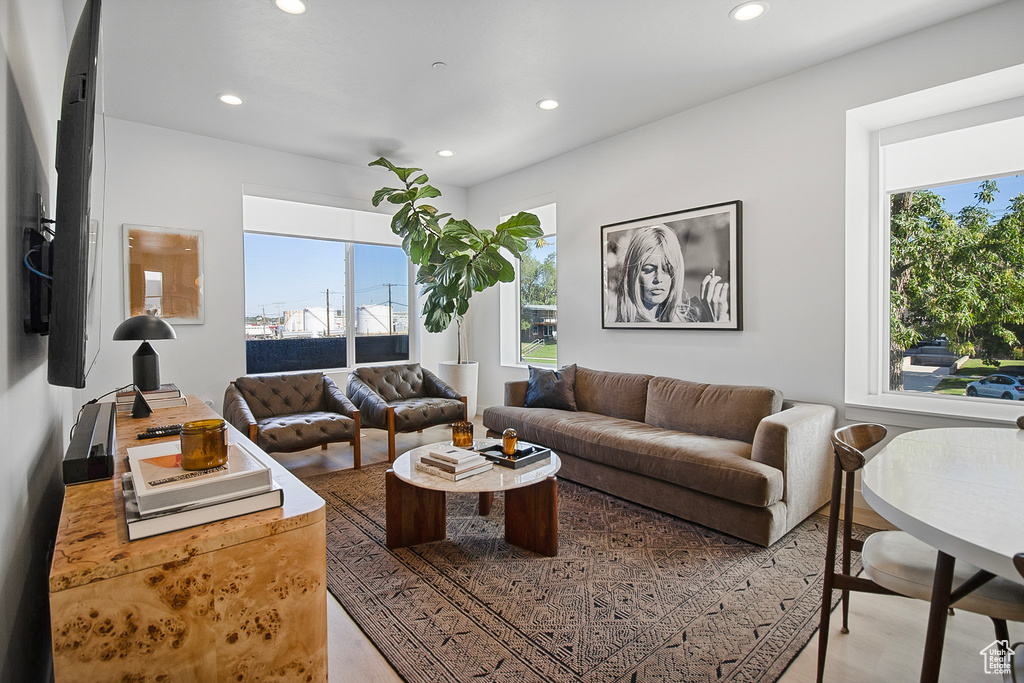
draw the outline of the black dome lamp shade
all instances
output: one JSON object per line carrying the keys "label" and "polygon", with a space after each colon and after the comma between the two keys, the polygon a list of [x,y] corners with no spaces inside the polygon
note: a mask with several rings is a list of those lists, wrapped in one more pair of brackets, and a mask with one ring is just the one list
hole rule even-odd
{"label": "black dome lamp shade", "polygon": [[126,319],[114,330],[113,340],[139,340],[143,342],[133,356],[133,382],[139,391],[152,391],[160,388],[159,356],[147,340],[164,339],[175,339],[176,335],[172,326],[164,320],[151,315],[141,315]]}

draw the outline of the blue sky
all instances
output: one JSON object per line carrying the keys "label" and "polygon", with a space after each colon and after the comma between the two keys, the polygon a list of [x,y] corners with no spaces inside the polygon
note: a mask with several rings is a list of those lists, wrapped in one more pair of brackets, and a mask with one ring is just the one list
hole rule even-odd
{"label": "blue sky", "polygon": [[[977,202],[974,196],[978,190],[981,180],[968,183],[936,187],[930,189],[945,199],[944,206],[945,210],[955,216],[965,206],[973,205]],[[1012,198],[1024,192],[1024,175],[1015,175],[996,179],[997,186],[996,201],[987,206],[996,216],[1001,216],[1009,207]]]}
{"label": "blue sky", "polygon": [[[278,311],[293,310],[309,307],[325,307],[327,298],[326,291],[330,290],[330,309],[344,309],[345,263],[345,242],[288,237],[247,232],[244,237],[245,283],[245,316],[261,315],[265,309],[267,316],[276,316]],[[400,248],[357,244],[355,248],[355,304],[388,303],[387,283],[400,284],[391,288],[392,304],[397,311],[407,307],[407,260]]]}

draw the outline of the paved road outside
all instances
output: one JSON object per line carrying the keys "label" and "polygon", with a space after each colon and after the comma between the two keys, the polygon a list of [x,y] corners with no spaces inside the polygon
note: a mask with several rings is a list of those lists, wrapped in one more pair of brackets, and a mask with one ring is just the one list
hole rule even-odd
{"label": "paved road outside", "polygon": [[904,367],[904,391],[923,392],[931,392],[938,383],[945,377],[949,376],[949,367],[941,367],[917,365]]}

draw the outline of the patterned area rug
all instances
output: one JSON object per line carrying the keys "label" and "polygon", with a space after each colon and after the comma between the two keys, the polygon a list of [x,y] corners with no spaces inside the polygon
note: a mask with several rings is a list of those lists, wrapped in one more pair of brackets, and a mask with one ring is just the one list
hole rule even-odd
{"label": "patterned area rug", "polygon": [[559,480],[559,556],[548,559],[504,542],[502,494],[496,494],[491,514],[484,519],[475,514],[476,494],[448,494],[448,540],[392,551],[385,548],[384,464],[304,479],[327,501],[327,562],[329,590],[405,680],[428,683],[481,680],[522,683],[532,681],[775,681],[817,628],[827,519],[815,514],[768,550],[564,480]]}

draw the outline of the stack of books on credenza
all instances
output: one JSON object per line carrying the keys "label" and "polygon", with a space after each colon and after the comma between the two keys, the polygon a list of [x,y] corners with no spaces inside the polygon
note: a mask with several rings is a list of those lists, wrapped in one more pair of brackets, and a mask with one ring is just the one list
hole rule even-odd
{"label": "stack of books on credenza", "polygon": [[[186,398],[174,384],[161,384],[159,389],[140,392],[153,410],[172,407],[187,406]],[[116,409],[118,413],[124,413],[131,412],[135,398],[136,389],[133,385],[128,388],[117,392],[116,397]]]}
{"label": "stack of books on credenza", "polygon": [[273,480],[270,469],[257,454],[238,443],[228,444],[228,459],[224,465],[204,470],[185,470],[181,467],[180,440],[127,448],[129,469],[121,479],[129,541],[273,508],[283,505],[283,489]]}
{"label": "stack of books on credenza", "polygon": [[492,463],[486,458],[475,452],[452,446],[438,446],[430,449],[427,454],[422,455],[415,465],[418,470],[453,481],[458,481],[487,471],[492,468]]}

